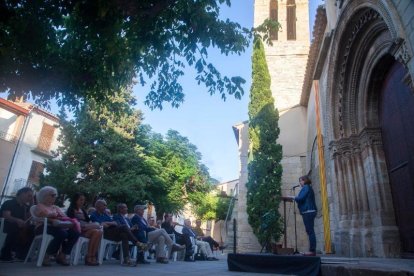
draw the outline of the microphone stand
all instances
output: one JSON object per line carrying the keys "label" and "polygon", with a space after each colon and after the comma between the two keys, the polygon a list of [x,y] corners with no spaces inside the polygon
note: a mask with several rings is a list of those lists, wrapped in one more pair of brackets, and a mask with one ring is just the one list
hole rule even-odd
{"label": "microphone stand", "polygon": [[[295,250],[293,254],[296,255],[296,254],[300,254],[298,250],[297,243],[297,230],[296,213],[296,202],[297,201],[293,200],[294,214],[294,227],[295,243]],[[292,188],[294,196],[295,196],[295,188],[297,188],[297,186],[296,186]]]}

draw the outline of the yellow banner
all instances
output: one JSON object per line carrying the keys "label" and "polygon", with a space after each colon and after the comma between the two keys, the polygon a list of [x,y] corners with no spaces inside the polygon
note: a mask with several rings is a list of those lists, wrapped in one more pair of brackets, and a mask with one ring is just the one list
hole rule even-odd
{"label": "yellow banner", "polygon": [[315,100],[316,119],[317,137],[318,152],[319,162],[319,172],[321,193],[322,209],[323,220],[324,234],[324,245],[326,254],[332,253],[331,250],[330,224],[329,210],[326,180],[325,167],[324,150],[323,139],[321,131],[320,113],[319,94],[319,81],[314,79],[313,86],[314,84]]}

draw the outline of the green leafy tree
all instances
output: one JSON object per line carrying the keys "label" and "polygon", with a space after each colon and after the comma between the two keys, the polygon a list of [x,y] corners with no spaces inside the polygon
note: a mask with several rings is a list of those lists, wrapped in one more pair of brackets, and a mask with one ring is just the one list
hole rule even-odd
{"label": "green leafy tree", "polygon": [[278,241],[281,235],[282,228],[280,215],[278,211],[281,193],[281,184],[282,168],[281,164],[282,154],[282,146],[276,143],[280,131],[278,125],[279,116],[278,111],[275,107],[270,88],[271,81],[265,57],[264,47],[261,39],[257,38],[254,41],[252,64],[252,84],[250,92],[249,115],[249,132],[250,152],[248,168],[247,197],[247,212],[249,216],[248,220],[255,234],[262,245],[270,245],[270,241]]}
{"label": "green leafy tree", "polygon": [[136,140],[139,145],[144,149],[144,153],[151,164],[152,168],[156,171],[158,185],[150,187],[151,191],[149,200],[156,205],[157,217],[161,217],[164,212],[180,213],[187,204],[191,202],[191,206],[197,206],[203,203],[206,195],[212,188],[211,182],[213,181],[209,175],[208,168],[201,163],[201,154],[198,152],[197,147],[189,142],[188,138],[181,136],[176,130],[169,130],[165,137],[157,133],[152,132],[148,125],[141,126]]}
{"label": "green leafy tree", "polygon": [[187,65],[196,69],[196,82],[205,84],[210,94],[218,93],[224,100],[228,94],[240,99],[243,92],[242,84],[246,81],[236,76],[230,77],[221,75],[214,65],[208,61],[208,48],[215,47],[224,55],[242,53],[248,45],[251,32],[233,21],[220,19],[220,6],[224,4],[230,6],[230,0],[162,0],[130,1],[110,0],[105,1],[19,0],[6,0],[0,2],[0,91],[9,91],[10,97],[33,96],[42,104],[52,98],[59,98],[59,102],[63,104],[77,105],[81,101],[92,98],[97,101],[110,100],[121,88],[131,86],[134,78],[143,85],[147,79],[151,79],[145,103],[152,108],[161,108],[164,101],[175,107],[184,101],[184,93],[179,81]]}
{"label": "green leafy tree", "polygon": [[67,120],[63,115],[61,119],[62,133],[60,140],[62,144],[58,149],[57,153],[60,157],[46,162],[46,174],[41,179],[41,185],[51,185],[56,187],[60,193],[70,196],[77,192],[85,192],[91,200],[98,197],[103,197],[109,199],[110,203],[125,202],[130,205],[134,204],[136,200],[148,198],[148,189],[157,179],[152,168],[145,159],[142,148],[135,143],[135,135],[142,116],[139,111],[133,110],[130,106],[135,102],[129,91],[123,90],[112,98],[112,104],[103,106],[96,104],[93,100],[87,101],[76,114],[75,119]]}

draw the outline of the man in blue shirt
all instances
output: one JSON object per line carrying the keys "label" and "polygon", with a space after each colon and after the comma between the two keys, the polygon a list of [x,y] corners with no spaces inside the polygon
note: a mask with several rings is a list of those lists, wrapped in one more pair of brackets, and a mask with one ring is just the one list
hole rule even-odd
{"label": "man in blue shirt", "polygon": [[138,246],[142,248],[142,243],[138,241],[132,233],[128,224],[119,224],[110,217],[105,211],[107,204],[105,200],[98,200],[95,204],[96,211],[92,213],[90,217],[91,221],[100,223],[103,227],[104,233],[104,238],[110,240],[119,242],[120,240],[122,243],[122,247],[124,259],[123,265],[132,266],[137,265],[131,262],[129,255],[129,241]]}

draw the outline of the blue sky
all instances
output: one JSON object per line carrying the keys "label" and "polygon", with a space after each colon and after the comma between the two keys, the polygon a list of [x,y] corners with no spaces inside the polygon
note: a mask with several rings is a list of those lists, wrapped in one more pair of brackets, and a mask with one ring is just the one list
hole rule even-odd
{"label": "blue sky", "polygon": [[[209,52],[210,61],[220,69],[222,74],[226,74],[230,76],[241,76],[247,81],[244,86],[245,94],[240,101],[229,96],[225,103],[218,95],[210,96],[204,86],[198,86],[194,79],[194,73],[190,70],[181,80],[185,95],[185,102],[177,109],[166,105],[162,111],[158,110],[152,111],[143,104],[146,90],[139,86],[135,87],[134,91],[138,99],[138,108],[142,110],[145,118],[144,123],[150,124],[154,131],[164,135],[170,128],[176,130],[189,139],[192,144],[196,145],[203,157],[202,161],[210,170],[211,176],[222,182],[237,179],[239,175],[239,167],[238,148],[232,128],[235,124],[248,120],[248,113],[249,91],[251,84],[251,47],[243,55],[223,56],[214,50]],[[252,28],[254,0],[232,0],[232,7],[222,6],[222,18],[229,18],[245,27]],[[322,0],[310,0],[310,18],[312,23],[316,7]]]}

